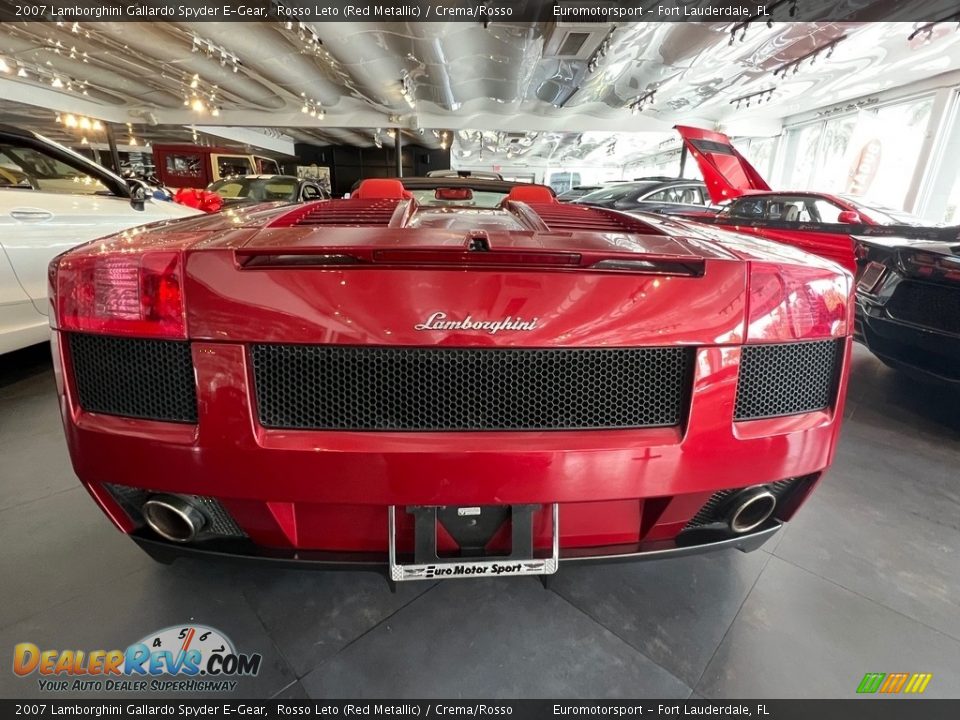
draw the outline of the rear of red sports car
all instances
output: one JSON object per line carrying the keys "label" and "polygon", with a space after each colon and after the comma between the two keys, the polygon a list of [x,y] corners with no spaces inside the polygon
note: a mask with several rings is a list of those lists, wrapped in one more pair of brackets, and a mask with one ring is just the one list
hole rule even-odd
{"label": "rear of red sports car", "polygon": [[210,553],[337,566],[376,565],[396,579],[552,573],[562,560],[668,556],[724,547],[757,548],[791,517],[831,463],[841,420],[851,329],[851,278],[827,261],[757,240],[666,219],[643,220],[611,211],[560,204],[527,189],[494,204],[466,204],[467,193],[435,193],[444,203],[382,184],[352,199],[234,211],[125,232],[66,253],[51,264],[54,343],[63,418],[75,473],[110,519],[160,560],[184,553]]}

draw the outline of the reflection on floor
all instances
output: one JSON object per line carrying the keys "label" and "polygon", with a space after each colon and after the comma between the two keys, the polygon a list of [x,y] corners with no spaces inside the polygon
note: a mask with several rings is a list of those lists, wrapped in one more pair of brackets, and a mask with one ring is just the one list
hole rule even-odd
{"label": "reflection on floor", "polygon": [[[563,568],[549,592],[536,579],[468,581],[404,586],[394,595],[376,575],[270,570],[186,561],[167,567],[154,564],[105,521],[73,477],[62,436],[47,351],[41,347],[0,359],[0,542],[3,570],[0,586],[0,653],[9,655],[17,642],[32,642],[43,648],[119,649],[153,631],[190,620],[221,628],[243,652],[262,652],[265,662],[257,678],[242,680],[232,697],[452,697],[851,697],[866,672],[931,672],[927,697],[960,696],[960,406],[955,392],[917,383],[883,366],[861,348],[857,349],[843,439],[833,471],[795,521],[763,550],[747,555],[735,551],[667,562]],[[38,696],[36,675],[24,680],[0,671],[0,697]]]}

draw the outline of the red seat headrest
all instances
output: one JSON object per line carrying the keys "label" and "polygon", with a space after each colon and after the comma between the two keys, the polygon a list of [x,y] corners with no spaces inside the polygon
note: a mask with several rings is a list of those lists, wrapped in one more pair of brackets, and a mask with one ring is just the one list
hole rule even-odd
{"label": "red seat headrest", "polygon": [[400,180],[394,179],[365,179],[360,184],[357,191],[350,197],[360,199],[407,199],[412,196],[405,189]]}
{"label": "red seat headrest", "polygon": [[510,191],[506,199],[510,201],[517,201],[527,203],[552,203],[556,202],[555,194],[549,186],[533,184],[515,185]]}

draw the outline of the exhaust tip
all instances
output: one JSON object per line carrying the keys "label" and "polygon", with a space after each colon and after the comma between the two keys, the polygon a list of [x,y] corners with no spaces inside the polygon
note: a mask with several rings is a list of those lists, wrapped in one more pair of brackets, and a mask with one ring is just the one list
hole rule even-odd
{"label": "exhaust tip", "polygon": [[151,529],[166,540],[179,543],[185,543],[196,539],[206,522],[206,518],[199,510],[186,500],[178,496],[170,495],[153,496],[144,503],[141,510],[146,522]]}
{"label": "exhaust tip", "polygon": [[728,518],[728,523],[733,533],[742,534],[754,530],[764,523],[774,512],[777,502],[776,497],[768,490],[762,487],[746,489],[734,499]]}

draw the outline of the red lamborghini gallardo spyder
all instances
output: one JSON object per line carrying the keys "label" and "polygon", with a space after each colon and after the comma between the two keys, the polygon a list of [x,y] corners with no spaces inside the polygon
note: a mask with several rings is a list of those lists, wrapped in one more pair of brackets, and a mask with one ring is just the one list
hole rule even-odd
{"label": "red lamborghini gallardo spyder", "polygon": [[837,265],[787,247],[671,218],[641,219],[614,211],[559,203],[547,187],[472,178],[365,180],[351,198],[289,206],[264,205],[126,231],[70,251],[52,262],[50,272],[54,346],[63,419],[75,473],[109,518],[160,561],[186,554],[228,555],[331,566],[378,566],[396,580],[553,574],[562,560],[660,558],[719,548],[755,549],[793,515],[831,464],[841,422],[852,326],[852,277]]}

